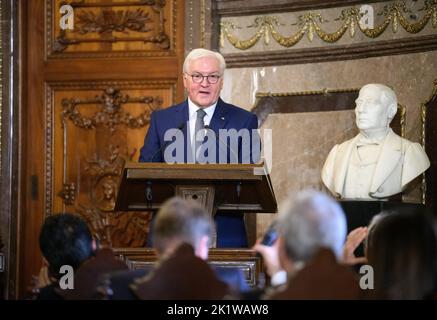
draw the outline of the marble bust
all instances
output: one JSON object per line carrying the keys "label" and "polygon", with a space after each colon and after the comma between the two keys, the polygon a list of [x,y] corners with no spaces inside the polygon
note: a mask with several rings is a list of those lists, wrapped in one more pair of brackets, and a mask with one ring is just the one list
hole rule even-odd
{"label": "marble bust", "polygon": [[420,144],[409,141],[394,133],[389,126],[397,111],[397,99],[393,90],[383,84],[367,84],[361,88],[356,103],[355,113],[356,117],[356,124],[360,132],[357,136],[351,139],[333,147],[326,160],[322,170],[322,180],[325,186],[337,197],[346,199],[377,200],[387,198],[403,191],[408,184],[426,170],[430,165],[428,157]]}

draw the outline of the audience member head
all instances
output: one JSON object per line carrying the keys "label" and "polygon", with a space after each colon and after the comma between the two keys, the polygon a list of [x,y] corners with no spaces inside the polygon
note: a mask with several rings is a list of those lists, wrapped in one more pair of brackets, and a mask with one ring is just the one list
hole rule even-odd
{"label": "audience member head", "polygon": [[208,258],[209,243],[211,238],[213,227],[212,219],[208,216],[204,209],[194,201],[190,201],[175,197],[165,202],[159,211],[155,222],[153,231],[154,237],[154,246],[159,255],[170,255],[177,247],[183,243],[188,243],[193,247],[196,255],[205,260]]}
{"label": "audience member head", "polygon": [[311,260],[321,247],[331,249],[338,259],[340,258],[347,231],[345,215],[340,206],[331,198],[327,195],[320,192],[312,191],[305,191],[300,193],[293,200],[289,200],[285,210],[281,214],[279,220],[279,231],[283,239],[285,252],[287,258],[294,262],[305,262]]}
{"label": "audience member head", "polygon": [[44,257],[47,261],[49,265],[49,271],[53,276],[58,277],[60,269],[62,265],[69,265],[75,270],[85,261],[93,255],[95,249],[95,245],[90,231],[85,221],[78,216],[67,213],[61,213],[50,216],[45,220],[41,230],[39,239],[40,249]]}
{"label": "audience member head", "polygon": [[374,284],[377,297],[391,299],[421,299],[435,290],[437,258],[437,245],[432,219],[424,210],[407,208],[394,210],[378,220],[369,236],[367,252],[369,264],[374,267]]}
{"label": "audience member head", "polygon": [[376,226],[377,226],[378,222],[380,221],[386,216],[391,213],[384,211],[373,216],[371,220],[368,225],[367,230],[367,235],[364,241],[364,253],[367,258],[367,251],[370,244],[371,239]]}

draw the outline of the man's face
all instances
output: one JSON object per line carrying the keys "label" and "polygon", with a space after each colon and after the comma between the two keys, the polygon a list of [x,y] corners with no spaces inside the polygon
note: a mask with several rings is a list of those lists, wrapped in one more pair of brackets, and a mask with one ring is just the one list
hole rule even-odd
{"label": "man's face", "polygon": [[[214,57],[204,57],[192,61],[188,67],[187,74],[184,74],[184,78],[183,80],[185,89],[187,90],[188,96],[193,103],[202,108],[207,107],[213,104],[218,100],[223,84],[222,76],[220,73],[219,62]],[[212,84],[209,83],[206,77],[199,83],[194,82],[191,75],[200,74],[204,76],[212,75],[216,75],[220,76],[216,84]]]}
{"label": "man's face", "polygon": [[358,98],[356,100],[356,106],[355,110],[357,127],[361,130],[365,130],[380,129],[387,128],[389,124],[388,113],[389,109],[389,105],[383,101],[382,96],[382,92],[377,88],[371,87],[361,88]]}

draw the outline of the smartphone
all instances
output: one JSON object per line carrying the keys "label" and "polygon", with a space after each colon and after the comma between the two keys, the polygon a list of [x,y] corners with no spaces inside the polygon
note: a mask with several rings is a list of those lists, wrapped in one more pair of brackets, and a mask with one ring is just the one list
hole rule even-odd
{"label": "smartphone", "polygon": [[268,246],[272,246],[276,241],[278,239],[277,222],[275,221],[270,225],[263,238],[261,242],[261,244]]}

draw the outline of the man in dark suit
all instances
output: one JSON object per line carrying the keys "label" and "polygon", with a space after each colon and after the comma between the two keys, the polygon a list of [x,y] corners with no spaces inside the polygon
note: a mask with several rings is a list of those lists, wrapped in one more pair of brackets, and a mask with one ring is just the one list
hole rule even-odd
{"label": "man in dark suit", "polygon": [[[257,163],[260,155],[260,147],[259,138],[256,132],[258,121],[256,115],[236,106],[226,103],[220,99],[220,92],[223,86],[223,76],[226,65],[223,56],[219,53],[203,49],[193,49],[186,58],[183,67],[183,83],[189,97],[184,102],[152,113],[150,122],[150,126],[140,153],[140,162],[195,163]],[[217,229],[217,247],[247,247],[246,231],[242,215],[233,215],[217,214],[215,218]]]}

